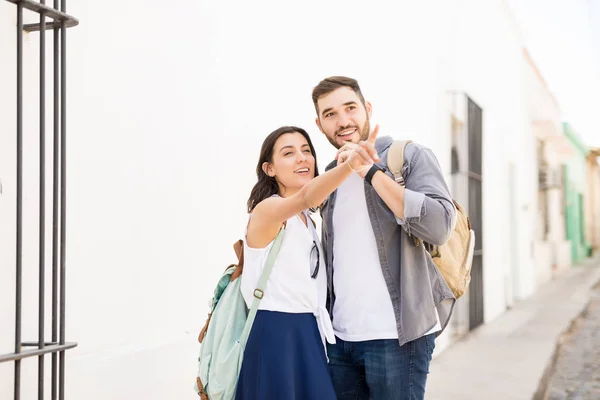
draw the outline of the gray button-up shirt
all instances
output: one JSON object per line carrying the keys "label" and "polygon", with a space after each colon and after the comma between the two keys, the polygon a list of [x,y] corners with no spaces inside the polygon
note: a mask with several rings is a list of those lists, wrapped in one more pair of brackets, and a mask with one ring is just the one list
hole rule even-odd
{"label": "gray button-up shirt", "polygon": [[[409,233],[428,243],[440,245],[446,242],[454,229],[456,221],[456,211],[437,159],[431,150],[411,142],[405,149],[405,159],[402,172],[405,180],[404,215],[402,220],[398,219],[378,195],[372,186],[365,182],[364,187],[368,211],[376,241],[381,267],[393,306],[400,345],[419,338],[434,327],[437,322],[436,308],[443,331],[447,325],[455,302],[454,296],[423,245],[416,247]],[[326,263],[328,283],[328,309],[333,318],[333,305],[336,299],[333,284],[333,269],[335,265],[333,217],[337,191],[330,195],[322,209],[323,225],[322,239]],[[394,140],[389,137],[381,137],[376,140],[375,147],[381,159],[379,166],[386,170],[386,174],[393,178],[386,166],[387,152]],[[334,160],[326,169],[331,169],[337,164]],[[363,294],[368,295],[369,288],[365,286]]]}

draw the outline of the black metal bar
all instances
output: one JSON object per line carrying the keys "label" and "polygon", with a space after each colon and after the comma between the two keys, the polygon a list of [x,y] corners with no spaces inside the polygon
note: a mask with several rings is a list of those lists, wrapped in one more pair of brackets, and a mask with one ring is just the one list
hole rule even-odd
{"label": "black metal bar", "polygon": [[[22,285],[22,194],[23,190],[22,186],[22,166],[23,162],[22,158],[23,142],[22,137],[23,131],[22,120],[23,96],[22,92],[23,86],[23,6],[19,3],[17,7],[17,176],[16,233],[16,295],[15,318],[15,353],[21,352],[21,337]],[[16,360],[14,367],[14,400],[20,400],[20,385],[21,369],[20,360]]]}
{"label": "black metal bar", "polygon": [[77,346],[77,342],[66,342],[66,343],[47,346],[42,349],[34,349],[18,352],[7,354],[0,355],[0,363],[11,361],[20,362],[21,359],[38,356],[42,354],[46,354],[54,352],[61,352],[61,354],[64,354],[64,350],[68,350]]}
{"label": "black metal bar", "polygon": [[[61,29],[61,46],[60,50],[61,62],[61,97],[60,101],[61,107],[61,125],[60,178],[61,189],[60,200],[60,224],[61,228],[60,233],[60,336],[59,343],[65,344],[65,310],[66,288],[65,250],[66,238],[66,139],[66,40],[67,25],[63,19]],[[59,354],[59,400],[64,400],[65,384],[65,353],[63,349]],[[61,11],[66,12],[66,0],[61,0]]]}
{"label": "black metal bar", "polygon": [[[62,6],[60,11],[57,9],[49,7],[44,4],[37,2],[33,0],[6,0],[22,7],[38,13],[45,12],[47,18],[50,18],[56,21],[65,22],[67,23],[67,27],[77,26],[79,22],[76,18],[65,13],[64,7],[63,9]],[[30,26],[40,26],[37,24],[27,25]],[[23,30],[24,26],[22,26],[21,31]]]}
{"label": "black metal bar", "polygon": [[[43,10],[40,14],[40,24],[42,28],[40,32],[40,108],[40,127],[39,149],[40,153],[39,168],[39,240],[39,296],[38,303],[39,307],[38,314],[38,348],[42,350],[45,346],[45,340],[44,336],[45,328],[45,227],[45,206],[46,192],[45,185],[46,181],[45,176],[45,166],[46,160],[45,153],[46,149],[45,132],[45,98],[46,94],[45,90],[46,82],[45,78],[46,72],[45,58],[46,54],[45,13]],[[44,354],[38,356],[38,400],[43,400],[44,396]],[[45,0],[41,0],[41,4],[45,4]]]}
{"label": "black metal bar", "polygon": [[[22,342],[21,345],[23,347],[37,347],[39,346],[39,342],[35,341],[37,342]],[[45,342],[44,345],[47,346],[56,345],[59,343],[55,342]]]}
{"label": "black metal bar", "polygon": [[[54,88],[53,109],[54,113],[53,120],[53,227],[52,252],[53,256],[52,267],[52,327],[51,338],[52,342],[58,342],[58,304],[59,250],[59,133],[59,98],[60,78],[59,73],[60,63],[59,54],[60,56],[59,45],[60,32],[58,26],[54,26],[54,42],[53,47],[54,55],[53,80]],[[58,359],[56,353],[52,353],[51,368],[52,368],[51,385],[51,400],[57,400],[57,377]],[[58,10],[59,4],[59,0],[54,0],[54,8]]]}
{"label": "black metal bar", "polygon": [[[32,32],[39,31],[42,29],[40,25],[41,24],[34,23],[32,24],[25,24],[24,27],[24,31],[28,32]],[[46,23],[45,31],[46,30],[51,30],[55,28],[59,28],[60,29],[62,23],[59,21],[51,21]],[[67,20],[66,24],[68,28],[73,27],[78,25],[78,21],[72,20]]]}

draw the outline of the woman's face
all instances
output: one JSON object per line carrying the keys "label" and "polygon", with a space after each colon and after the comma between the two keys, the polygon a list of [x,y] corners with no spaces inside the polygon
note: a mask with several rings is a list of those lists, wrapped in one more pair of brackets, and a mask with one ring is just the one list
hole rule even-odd
{"label": "woman's face", "polygon": [[263,169],[268,175],[276,178],[282,196],[289,196],[295,193],[299,190],[314,177],[315,164],[315,160],[308,142],[304,136],[298,132],[282,134],[275,143],[273,150],[272,163],[263,163]]}

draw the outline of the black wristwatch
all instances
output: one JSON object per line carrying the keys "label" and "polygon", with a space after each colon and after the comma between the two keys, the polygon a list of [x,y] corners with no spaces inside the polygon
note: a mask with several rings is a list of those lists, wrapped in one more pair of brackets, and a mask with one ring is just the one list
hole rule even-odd
{"label": "black wristwatch", "polygon": [[368,184],[372,185],[372,179],[374,175],[377,171],[381,171],[384,172],[384,170],[375,164],[374,163],[365,176],[365,180]]}

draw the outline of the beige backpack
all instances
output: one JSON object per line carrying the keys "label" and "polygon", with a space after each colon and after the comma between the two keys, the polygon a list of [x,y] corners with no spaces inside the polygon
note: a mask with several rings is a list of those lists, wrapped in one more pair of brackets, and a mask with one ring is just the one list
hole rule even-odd
{"label": "beige backpack", "polygon": [[[424,242],[419,238],[412,236],[415,246],[424,245],[450,288],[457,299],[463,295],[469,285],[472,262],[474,250],[475,236],[468,217],[461,206],[454,199],[453,201],[457,211],[457,219],[455,228],[448,241],[443,246],[435,246]],[[394,141],[388,152],[387,161],[388,168],[394,176],[395,181],[404,186],[405,182],[401,173],[404,162],[404,152],[406,145],[412,141]]]}

